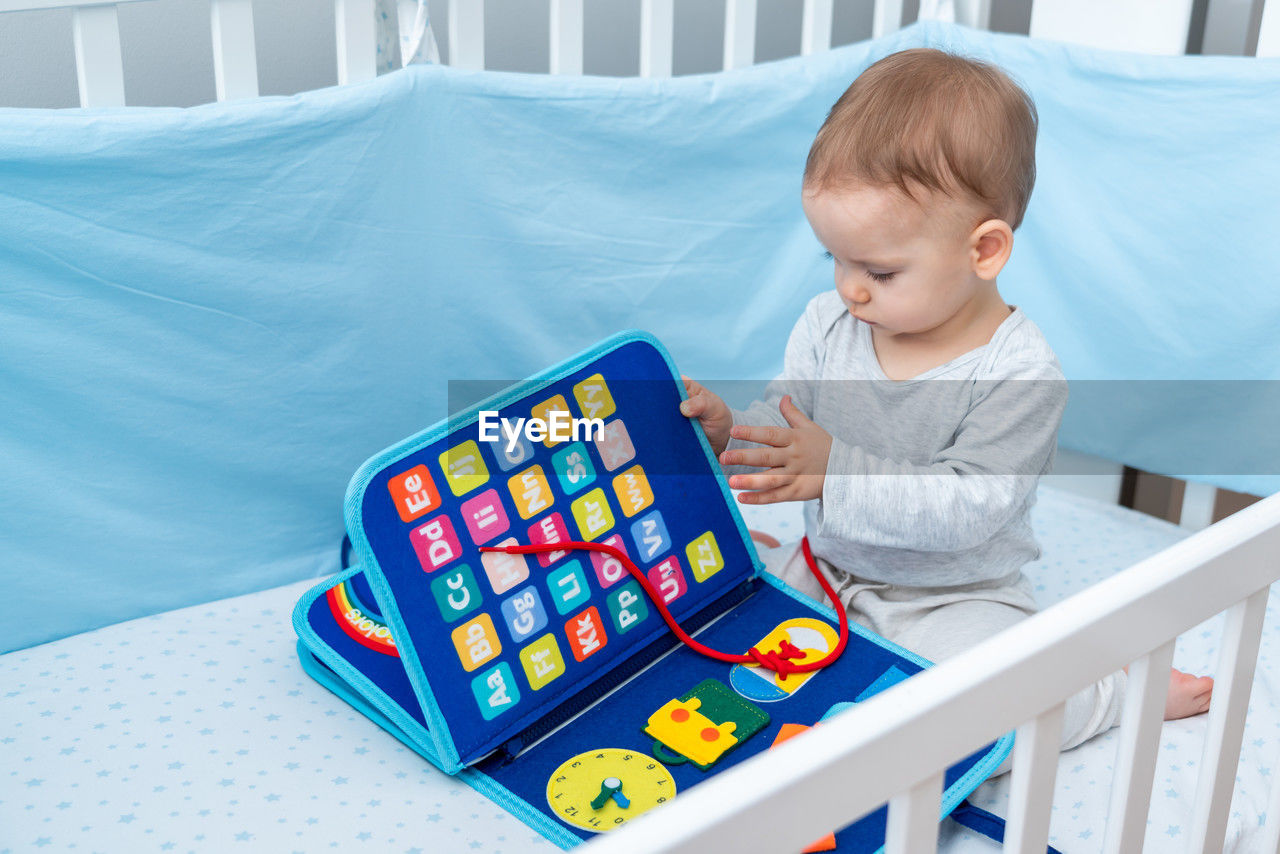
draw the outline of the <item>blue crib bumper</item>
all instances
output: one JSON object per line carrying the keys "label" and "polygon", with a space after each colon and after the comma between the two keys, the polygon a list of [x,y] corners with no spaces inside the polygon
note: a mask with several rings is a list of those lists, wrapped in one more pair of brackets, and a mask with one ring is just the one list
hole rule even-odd
{"label": "blue crib bumper", "polygon": [[1255,109],[1280,88],[1280,63],[1256,59],[1149,57],[1099,51],[941,25],[917,25],[886,38],[737,71],[664,80],[549,77],[414,66],[364,84],[186,109],[0,110],[0,402],[0,454],[7,470],[0,508],[17,609],[32,618],[5,624],[0,652],[103,625],[337,570],[343,486],[368,454],[460,408],[466,380],[522,378],[624,327],[651,329],[687,375],[765,380],[779,368],[788,331],[809,297],[830,286],[830,271],[800,209],[799,178],[812,136],[836,97],[870,61],[910,45],[942,46],[999,63],[1030,89],[1040,110],[1039,180],[1001,287],[1046,332],[1070,379],[1124,392],[1124,381],[1247,380],[1244,410],[1224,411],[1213,396],[1220,383],[1122,407],[1133,395],[1074,389],[1062,435],[1064,445],[1160,472],[1186,473],[1243,491],[1274,492],[1278,467],[1269,390],[1280,363],[1280,291],[1271,286],[1280,183],[1280,111]]}

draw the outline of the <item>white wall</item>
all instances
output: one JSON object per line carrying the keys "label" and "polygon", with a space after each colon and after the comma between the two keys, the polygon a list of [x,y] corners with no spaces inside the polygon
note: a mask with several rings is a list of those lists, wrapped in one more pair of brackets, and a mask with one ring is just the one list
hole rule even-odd
{"label": "white wall", "polygon": [[[136,105],[187,106],[214,100],[208,0],[144,0],[119,6],[127,102]],[[69,9],[0,14],[0,106],[65,107],[78,105]],[[253,0],[261,93],[286,94],[335,84],[333,0]],[[547,69],[548,37],[547,0],[487,0],[486,51],[491,68],[539,72]],[[640,0],[588,0],[585,4],[585,69],[588,74],[629,75],[637,73]],[[675,74],[712,71],[719,66],[724,14],[724,0],[676,0]],[[1252,0],[1200,0],[1198,26],[1192,34],[1193,48],[1202,32],[1205,52],[1242,53]],[[792,55],[799,51],[801,0],[759,0],[757,59],[762,61]],[[837,0],[832,39],[838,44],[861,40],[871,33],[872,0]],[[992,0],[992,29],[1026,33],[1030,17],[1030,0]],[[432,22],[447,60],[447,0],[429,0]],[[906,18],[913,21],[919,3],[906,0]]]}

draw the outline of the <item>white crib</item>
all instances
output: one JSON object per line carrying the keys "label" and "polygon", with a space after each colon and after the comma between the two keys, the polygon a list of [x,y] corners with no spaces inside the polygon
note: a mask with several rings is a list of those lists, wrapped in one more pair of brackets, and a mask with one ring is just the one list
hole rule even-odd
{"label": "white crib", "polygon": [[[1064,698],[1126,664],[1130,678],[1104,850],[1126,853],[1142,849],[1174,638],[1223,610],[1227,620],[1196,798],[1190,851],[1221,851],[1270,584],[1280,577],[1280,495],[1269,498],[1209,527],[1213,488],[1189,484],[1183,507],[1184,524],[1201,532],[1017,626],[1008,632],[863,704],[859,712],[847,714],[717,777],[617,833],[596,839],[587,847],[594,851],[797,850],[824,832],[847,824],[889,801],[887,851],[898,854],[935,851],[943,773],[947,766],[1011,729],[1017,729],[1006,849],[1017,853],[1045,850]],[[1030,35],[1098,46],[1167,54],[1183,53],[1196,4],[1191,0],[1037,0],[1032,7]],[[66,0],[0,0],[0,13],[71,6],[80,100],[84,106],[121,106],[126,102],[116,1],[77,3]],[[252,0],[210,0],[217,99],[254,98],[258,88]],[[374,0],[335,0],[338,83],[375,77]],[[640,0],[640,76],[660,77],[672,74],[674,0]],[[584,0],[550,0],[550,73],[582,74]],[[447,35],[451,65],[485,68],[483,0],[449,0]],[[726,0],[722,66],[728,70],[754,62],[758,0]],[[806,54],[831,47],[833,0],[803,0],[800,52]],[[1280,2],[1254,2],[1251,35],[1258,56],[1280,56]],[[988,26],[991,0],[921,1],[922,14],[949,17],[971,26]],[[904,0],[874,0],[874,35],[882,35],[903,25]],[[1280,785],[1270,798],[1266,851],[1280,851]],[[418,3],[398,0],[402,45],[412,39]],[[1116,495],[1120,474],[1115,465],[1101,490]]]}

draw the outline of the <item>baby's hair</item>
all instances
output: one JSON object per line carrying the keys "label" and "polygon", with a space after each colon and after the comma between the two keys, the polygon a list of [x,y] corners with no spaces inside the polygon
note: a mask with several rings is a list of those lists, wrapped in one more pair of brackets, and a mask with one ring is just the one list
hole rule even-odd
{"label": "baby's hair", "polygon": [[913,185],[954,197],[967,197],[981,205],[984,215],[1000,217],[1016,229],[1022,221],[1035,181],[1035,147],[1038,119],[1033,99],[1000,69],[987,63],[933,49],[919,48],[891,54],[868,67],[835,103],[810,149],[803,177],[806,191],[840,189],[859,184],[894,185],[913,198]]}

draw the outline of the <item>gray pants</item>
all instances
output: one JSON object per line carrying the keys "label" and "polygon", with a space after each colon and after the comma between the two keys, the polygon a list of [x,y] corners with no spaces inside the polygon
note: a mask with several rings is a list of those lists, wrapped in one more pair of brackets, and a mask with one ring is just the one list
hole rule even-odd
{"label": "gray pants", "polygon": [[[992,581],[949,587],[909,587],[865,581],[836,569],[819,557],[818,564],[846,608],[850,618],[879,635],[935,663],[958,654],[1038,611],[1029,579],[1022,572]],[[1118,724],[1128,676],[1119,670],[1066,700],[1061,747],[1068,750]],[[773,549],[758,549],[768,571],[807,596],[824,602],[826,595],[810,571],[798,542]],[[1008,758],[995,774],[1010,770]]]}

